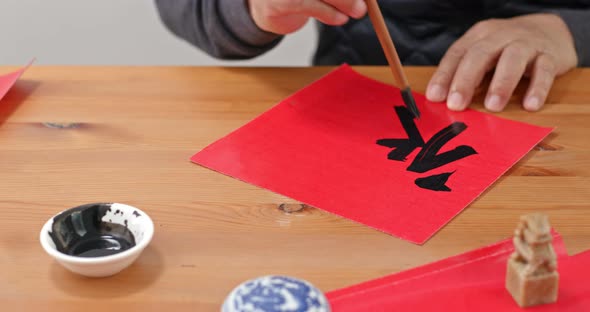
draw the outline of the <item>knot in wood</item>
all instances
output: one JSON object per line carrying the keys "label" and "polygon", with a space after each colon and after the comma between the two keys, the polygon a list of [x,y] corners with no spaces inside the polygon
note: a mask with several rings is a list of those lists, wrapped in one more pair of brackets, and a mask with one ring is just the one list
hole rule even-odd
{"label": "knot in wood", "polygon": [[48,122],[44,122],[43,124],[45,127],[57,129],[66,129],[77,128],[82,124],[78,123],[65,123]]}
{"label": "knot in wood", "polygon": [[278,206],[278,209],[286,213],[290,213],[288,214],[300,212],[307,208],[307,205],[298,203],[283,203]]}

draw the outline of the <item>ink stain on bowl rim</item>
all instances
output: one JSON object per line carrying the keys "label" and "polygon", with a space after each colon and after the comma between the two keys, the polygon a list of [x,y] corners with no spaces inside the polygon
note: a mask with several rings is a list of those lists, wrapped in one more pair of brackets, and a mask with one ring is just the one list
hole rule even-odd
{"label": "ink stain on bowl rim", "polygon": [[124,259],[140,252],[150,243],[154,230],[153,222],[146,213],[135,207],[118,203],[91,203],[68,209],[59,213],[45,223],[40,234],[41,243],[46,252],[59,261],[82,264],[86,263],[99,264],[105,262],[111,262]]}

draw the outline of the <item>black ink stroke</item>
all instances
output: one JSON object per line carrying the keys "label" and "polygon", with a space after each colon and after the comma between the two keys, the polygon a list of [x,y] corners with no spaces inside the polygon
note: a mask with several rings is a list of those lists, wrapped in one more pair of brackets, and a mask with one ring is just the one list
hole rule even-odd
{"label": "black ink stroke", "polygon": [[[478,154],[471,146],[461,145],[451,150],[439,154],[439,152],[444,145],[467,129],[467,125],[462,122],[455,122],[435,134],[425,143],[414,121],[415,117],[405,106],[395,106],[396,113],[408,137],[407,139],[393,138],[383,139],[377,140],[376,144],[394,149],[388,153],[388,159],[392,160],[405,162],[407,158],[417,147],[422,148],[406,170],[419,173],[424,173],[472,155]],[[415,184],[420,187],[426,189],[449,192],[452,190],[445,185],[448,178],[455,172],[450,172],[416,179]]]}
{"label": "black ink stroke", "polygon": [[452,139],[464,131],[467,127],[465,123],[459,122],[454,122],[454,123],[438,132],[424,145],[419,153],[408,168],[409,171],[423,173],[477,153],[472,147],[464,145],[459,146],[452,150],[439,154],[437,154],[442,147]]}
{"label": "black ink stroke", "polygon": [[440,191],[449,192],[452,190],[445,184],[449,178],[454,172],[449,172],[416,179],[415,182],[416,185],[421,188],[436,191]]}
{"label": "black ink stroke", "polygon": [[416,148],[424,146],[424,141],[414,122],[414,116],[405,106],[396,106],[395,109],[404,129],[408,136],[408,139],[382,139],[377,141],[377,144],[383,146],[390,148],[396,148],[387,155],[389,160],[405,161],[408,155],[413,152]]}

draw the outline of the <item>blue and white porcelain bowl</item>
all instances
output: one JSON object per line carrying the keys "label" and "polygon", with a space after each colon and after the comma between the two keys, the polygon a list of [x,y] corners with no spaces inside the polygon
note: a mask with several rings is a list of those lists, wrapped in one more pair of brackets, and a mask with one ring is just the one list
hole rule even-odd
{"label": "blue and white porcelain bowl", "polygon": [[222,308],[222,312],[330,312],[330,307],[328,301],[322,292],[311,284],[305,281],[290,277],[284,276],[264,276],[243,283],[237,287],[229,294],[224,303]]}

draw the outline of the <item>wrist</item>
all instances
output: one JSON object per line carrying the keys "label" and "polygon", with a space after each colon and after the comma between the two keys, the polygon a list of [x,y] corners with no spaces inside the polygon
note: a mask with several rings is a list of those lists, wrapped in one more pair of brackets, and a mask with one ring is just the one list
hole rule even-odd
{"label": "wrist", "polygon": [[590,66],[590,23],[588,23],[590,14],[587,10],[567,9],[555,9],[548,11],[558,16],[559,16],[567,27],[573,39],[577,58],[577,66],[582,66],[586,67]]}
{"label": "wrist", "polygon": [[231,34],[238,40],[247,45],[254,47],[265,47],[271,45],[276,45],[281,38],[281,36],[267,32],[259,28],[249,12],[250,1],[245,0],[241,1],[235,0],[216,0],[221,20]]}
{"label": "wrist", "polygon": [[576,67],[579,62],[575,44],[575,40],[570,29],[564,20],[560,15],[552,13],[542,13],[531,15],[535,18],[537,26],[554,42],[559,42],[556,49],[560,52],[556,56],[560,57],[562,62],[567,65],[568,69],[571,68]]}
{"label": "wrist", "polygon": [[265,32],[270,33],[272,33],[267,30],[263,28],[261,23],[260,22],[260,16],[259,11],[257,7],[252,0],[245,0],[247,9],[248,9],[248,13],[250,16],[253,22],[259,30]]}

